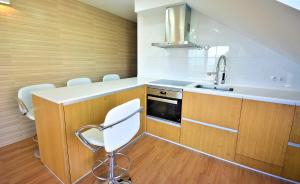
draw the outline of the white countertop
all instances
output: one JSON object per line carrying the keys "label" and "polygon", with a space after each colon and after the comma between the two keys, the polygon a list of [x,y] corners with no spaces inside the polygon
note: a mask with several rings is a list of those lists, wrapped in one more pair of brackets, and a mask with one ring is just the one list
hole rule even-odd
{"label": "white countertop", "polygon": [[98,82],[90,84],[74,86],[56,88],[52,89],[48,89],[39,91],[32,92],[34,93],[32,94],[48,100],[55,103],[59,104],[63,104],[66,105],[75,103],[102,96],[120,91],[144,85],[148,82],[147,79],[135,78],[125,78],[127,79],[115,80],[117,81],[102,82]]}
{"label": "white countertop", "polygon": [[[138,78],[128,78],[119,80],[107,82],[100,82],[84,85],[68,87],[64,87],[33,92],[33,94],[40,97],[48,100],[55,103],[67,105],[70,104],[83,101],[101,96],[136,87],[141,86],[145,84],[149,84],[157,86],[175,87],[178,88],[178,86],[163,85],[151,84],[150,82],[156,79]],[[234,91],[230,92],[196,88],[192,87],[197,83],[194,83],[185,87],[179,87],[185,91],[215,95],[254,100],[276,103],[291,105],[295,105],[300,106],[300,91],[282,90],[269,89],[257,88],[246,87],[234,86]]]}

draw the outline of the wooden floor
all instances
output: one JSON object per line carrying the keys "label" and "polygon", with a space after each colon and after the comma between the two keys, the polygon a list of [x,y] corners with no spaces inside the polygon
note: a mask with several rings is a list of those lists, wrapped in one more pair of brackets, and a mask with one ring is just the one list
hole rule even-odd
{"label": "wooden floor", "polygon": [[[125,152],[132,160],[132,168],[130,172],[131,177],[134,184],[191,184],[195,183],[208,184],[273,184],[285,183],[282,181],[236,166],[209,157],[166,142],[149,136],[143,136],[134,144],[128,147]],[[39,161],[33,157],[32,152],[35,144],[29,139],[0,149],[0,184],[54,184],[59,182]],[[98,183],[91,174],[79,181],[80,184],[94,184]]]}

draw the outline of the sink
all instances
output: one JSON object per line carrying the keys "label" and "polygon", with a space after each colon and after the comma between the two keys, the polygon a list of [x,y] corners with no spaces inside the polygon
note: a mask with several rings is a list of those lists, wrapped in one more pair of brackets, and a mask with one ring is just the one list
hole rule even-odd
{"label": "sink", "polygon": [[195,88],[208,89],[223,91],[234,91],[234,88],[230,87],[221,86],[215,85],[202,85],[199,84],[194,86]]}

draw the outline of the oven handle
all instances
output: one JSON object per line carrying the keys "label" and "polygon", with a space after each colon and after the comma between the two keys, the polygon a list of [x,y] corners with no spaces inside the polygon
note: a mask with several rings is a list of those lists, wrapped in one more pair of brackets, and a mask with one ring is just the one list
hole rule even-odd
{"label": "oven handle", "polygon": [[168,103],[173,104],[177,104],[179,103],[175,100],[173,100],[161,98],[150,96],[148,96],[147,99],[157,101]]}

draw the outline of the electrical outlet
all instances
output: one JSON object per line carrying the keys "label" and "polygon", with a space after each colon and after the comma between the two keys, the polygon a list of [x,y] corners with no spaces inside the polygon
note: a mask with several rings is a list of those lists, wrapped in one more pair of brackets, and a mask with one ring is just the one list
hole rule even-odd
{"label": "electrical outlet", "polygon": [[286,83],[287,81],[286,77],[278,75],[279,76],[273,75],[269,77],[271,78],[270,79],[274,82],[279,83]]}

